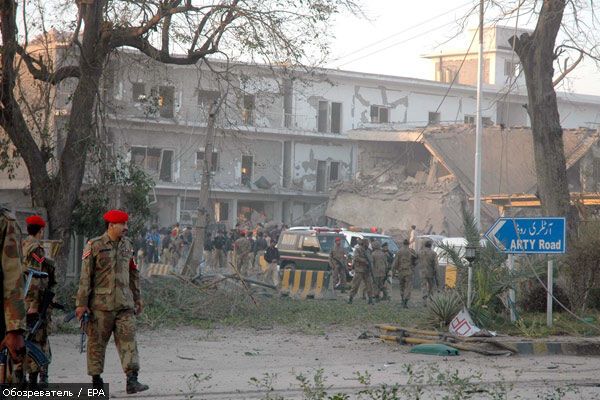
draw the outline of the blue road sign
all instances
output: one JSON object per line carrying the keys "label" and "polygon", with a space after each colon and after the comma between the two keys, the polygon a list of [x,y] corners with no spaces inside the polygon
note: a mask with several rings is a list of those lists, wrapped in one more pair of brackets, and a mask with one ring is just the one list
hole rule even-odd
{"label": "blue road sign", "polygon": [[502,217],[495,222],[485,234],[486,238],[501,252],[512,254],[533,254],[556,253],[565,253],[566,247],[566,223],[565,218],[540,217],[526,218],[508,218]]}

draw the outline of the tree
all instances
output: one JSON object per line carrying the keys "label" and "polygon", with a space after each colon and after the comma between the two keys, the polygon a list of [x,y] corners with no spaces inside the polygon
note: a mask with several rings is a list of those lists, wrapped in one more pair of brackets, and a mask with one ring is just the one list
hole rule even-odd
{"label": "tree", "polygon": [[[304,65],[327,53],[327,38],[325,34],[332,16],[343,10],[358,11],[353,0],[224,0],[211,2],[186,0],[77,0],[74,8],[71,1],[37,2],[37,8],[50,7],[61,11],[57,19],[67,28],[70,22],[73,32],[68,42],[75,51],[72,59],[55,69],[52,61],[29,53],[27,35],[35,26],[27,17],[30,13],[22,12],[23,21],[19,22],[18,1],[0,0],[0,33],[2,37],[2,70],[0,74],[0,123],[26,165],[30,178],[33,202],[47,210],[50,238],[63,240],[62,257],[68,254],[72,215],[80,194],[89,149],[100,126],[95,109],[101,104],[99,91],[107,62],[111,54],[121,48],[132,48],[161,63],[184,65],[196,64],[210,56],[268,63],[285,62],[291,65]],[[32,118],[28,118],[26,109],[15,94],[22,62],[32,78],[50,87],[68,80],[76,80],[64,134],[64,145],[60,152],[46,148],[31,127]],[[57,156],[54,169],[47,166],[55,152]],[[176,54],[175,49],[185,49],[185,54]],[[24,34],[19,34],[19,25],[23,26]]]}

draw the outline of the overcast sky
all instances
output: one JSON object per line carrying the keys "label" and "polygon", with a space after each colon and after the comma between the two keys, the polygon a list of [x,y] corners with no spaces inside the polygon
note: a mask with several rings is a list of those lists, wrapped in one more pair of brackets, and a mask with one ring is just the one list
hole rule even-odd
{"label": "overcast sky", "polygon": [[[460,30],[456,21],[465,15],[476,1],[458,0],[433,0],[411,1],[385,0],[362,0],[363,8],[371,21],[347,15],[338,16],[332,31],[336,36],[332,43],[332,59],[327,66],[341,69],[428,79],[433,79],[433,68],[430,60],[420,58],[424,53],[439,52],[441,43],[444,47],[458,47],[462,40],[442,44]],[[561,91],[566,89],[579,93],[600,95],[600,73],[594,63],[588,61],[579,65]],[[527,27],[528,20],[522,17],[519,22],[519,27]],[[474,27],[478,22],[472,19],[468,27]],[[504,25],[515,26],[514,20]]]}

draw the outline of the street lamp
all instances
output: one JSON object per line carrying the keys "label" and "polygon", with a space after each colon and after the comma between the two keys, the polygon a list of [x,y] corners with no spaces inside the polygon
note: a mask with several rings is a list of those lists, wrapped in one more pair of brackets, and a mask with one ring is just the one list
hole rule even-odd
{"label": "street lamp", "polygon": [[465,246],[465,253],[464,258],[469,262],[468,271],[468,277],[467,300],[467,307],[470,311],[471,306],[472,294],[472,263],[476,258],[476,253],[477,247],[470,245]]}

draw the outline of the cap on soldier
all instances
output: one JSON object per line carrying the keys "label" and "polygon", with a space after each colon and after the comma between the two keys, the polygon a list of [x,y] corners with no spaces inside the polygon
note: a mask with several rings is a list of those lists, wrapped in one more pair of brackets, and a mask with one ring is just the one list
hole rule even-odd
{"label": "cap on soldier", "polygon": [[341,242],[341,238],[340,237],[336,237],[335,240],[335,242]]}
{"label": "cap on soldier", "polygon": [[103,217],[106,222],[111,223],[124,223],[128,221],[128,215],[126,212],[119,210],[109,210],[109,211],[105,213]]}
{"label": "cap on soldier", "polygon": [[27,225],[36,225],[41,227],[45,227],[47,225],[46,224],[44,220],[41,216],[37,215],[34,215],[27,217],[25,221]]}

